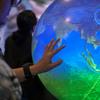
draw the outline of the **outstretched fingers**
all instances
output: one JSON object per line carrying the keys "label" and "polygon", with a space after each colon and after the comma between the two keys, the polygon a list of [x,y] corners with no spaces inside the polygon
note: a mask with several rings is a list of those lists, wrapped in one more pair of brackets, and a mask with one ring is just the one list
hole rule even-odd
{"label": "outstretched fingers", "polygon": [[60,51],[64,48],[65,48],[65,45],[62,46],[53,51],[53,55],[54,55]]}
{"label": "outstretched fingers", "polygon": [[51,47],[54,41],[54,40],[53,38],[47,46],[48,49]]}
{"label": "outstretched fingers", "polygon": [[60,40],[61,39],[57,39],[55,42],[54,40],[50,46],[50,50],[52,50],[55,46]]}

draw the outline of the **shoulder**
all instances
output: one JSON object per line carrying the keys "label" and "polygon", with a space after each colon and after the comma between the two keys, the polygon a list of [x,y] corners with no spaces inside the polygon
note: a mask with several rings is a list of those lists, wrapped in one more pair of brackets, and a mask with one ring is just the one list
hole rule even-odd
{"label": "shoulder", "polygon": [[5,46],[8,46],[12,44],[13,42],[13,35],[12,35],[8,37],[7,38],[5,41]]}

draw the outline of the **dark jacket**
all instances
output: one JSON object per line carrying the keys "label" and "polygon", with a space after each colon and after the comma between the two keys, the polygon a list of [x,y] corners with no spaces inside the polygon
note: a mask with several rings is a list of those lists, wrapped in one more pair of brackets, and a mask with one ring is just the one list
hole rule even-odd
{"label": "dark jacket", "polygon": [[[5,45],[5,49],[4,58],[7,63],[13,68],[17,68],[22,66],[23,64],[28,63],[33,63],[31,54],[31,50],[32,36],[31,34],[25,35],[27,34],[20,34],[20,32],[18,31],[14,33],[13,32],[13,36],[12,34],[11,36],[7,38]],[[23,99],[24,97],[27,98],[25,97],[29,98],[26,100],[49,100],[49,98],[51,98],[50,100],[56,100],[45,88],[39,79],[38,76],[33,77],[35,78],[31,78],[21,83],[22,88],[23,92]]]}

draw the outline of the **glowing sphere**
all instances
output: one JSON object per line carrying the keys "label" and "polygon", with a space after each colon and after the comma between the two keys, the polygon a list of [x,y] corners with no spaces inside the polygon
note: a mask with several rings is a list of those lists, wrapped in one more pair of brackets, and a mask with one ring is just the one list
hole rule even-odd
{"label": "glowing sphere", "polygon": [[62,59],[63,63],[56,68],[48,72],[39,75],[40,78],[43,83],[50,92],[60,100],[100,100],[100,0],[55,0],[42,16],[37,26],[35,31],[35,35],[33,38],[33,48],[32,55],[35,62],[36,64],[41,57],[42,57],[45,47],[53,37],[56,41],[56,38],[61,38],[60,42],[55,48],[60,46],[65,43],[66,47],[56,55],[53,59],[53,61],[57,61],[58,59]]}

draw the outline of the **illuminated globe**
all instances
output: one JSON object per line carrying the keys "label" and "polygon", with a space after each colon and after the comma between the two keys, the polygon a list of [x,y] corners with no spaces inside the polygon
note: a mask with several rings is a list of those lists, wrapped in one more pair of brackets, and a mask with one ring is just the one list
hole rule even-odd
{"label": "illuminated globe", "polygon": [[100,0],[55,0],[42,16],[37,25],[33,39],[33,46],[32,55],[35,62],[36,64],[40,58],[41,59],[42,56],[46,45],[51,41],[53,37],[56,41],[56,39],[60,38],[61,40],[55,48],[56,48],[64,44],[66,47],[55,56],[52,60],[54,62],[61,58],[64,62],[56,68],[48,72],[40,74],[39,76],[41,80],[45,86],[53,95],[57,97],[58,100],[100,100]]}

